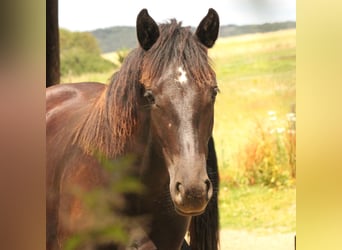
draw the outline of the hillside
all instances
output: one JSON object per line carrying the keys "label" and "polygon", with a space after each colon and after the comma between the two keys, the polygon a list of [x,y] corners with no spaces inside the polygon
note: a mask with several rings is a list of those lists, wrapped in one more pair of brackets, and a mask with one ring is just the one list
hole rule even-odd
{"label": "hillside", "polygon": [[[133,48],[137,46],[136,33],[135,27],[119,26],[107,28],[101,29],[97,29],[90,32],[95,36],[99,43],[101,49],[103,53],[111,52],[122,49],[129,49]],[[259,25],[244,25],[240,26],[236,25],[227,25],[221,26],[219,35],[222,37],[226,37],[254,33],[262,33],[280,30],[287,29],[291,29],[296,27],[296,22],[288,21],[289,22],[271,23],[267,23]]]}

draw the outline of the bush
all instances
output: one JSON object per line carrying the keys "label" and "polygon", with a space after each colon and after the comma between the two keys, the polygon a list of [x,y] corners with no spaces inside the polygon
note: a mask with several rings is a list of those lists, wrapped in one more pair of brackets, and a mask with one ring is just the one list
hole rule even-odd
{"label": "bush", "polygon": [[79,75],[86,72],[103,72],[108,71],[115,68],[115,65],[111,62],[101,57],[100,50],[95,37],[91,34],[87,32],[71,32],[64,29],[60,29],[60,44],[61,72],[62,76],[71,75]]}
{"label": "bush", "polygon": [[257,121],[248,141],[244,148],[239,154],[239,165],[243,172],[243,182],[249,185],[259,184],[271,187],[284,187],[292,185],[295,179],[296,166],[295,161],[295,114],[291,113],[287,115],[287,119],[278,119],[275,112],[271,111],[270,110],[268,119],[265,119],[263,122]]}

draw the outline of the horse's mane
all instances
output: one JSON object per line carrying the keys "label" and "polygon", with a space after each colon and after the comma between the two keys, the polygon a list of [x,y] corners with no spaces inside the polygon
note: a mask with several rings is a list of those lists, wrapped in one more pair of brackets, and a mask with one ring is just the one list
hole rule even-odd
{"label": "horse's mane", "polygon": [[143,87],[147,89],[169,68],[172,63],[176,63],[182,66],[199,86],[204,86],[209,83],[213,83],[216,75],[209,65],[209,63],[206,49],[191,32],[190,27],[183,27],[176,20],[172,19],[169,23],[159,25],[160,36],[154,45],[147,52],[140,47],[133,50],[125,59],[119,71],[113,74],[109,81],[109,85],[104,93],[94,103],[90,111],[81,123],[75,134],[74,142],[81,146],[86,153],[93,153],[98,151],[102,154],[114,157],[124,153],[125,147],[136,130],[137,124],[137,112],[139,96]]}
{"label": "horse's mane", "polygon": [[75,133],[74,142],[78,145],[88,154],[100,153],[102,155],[109,157],[116,157],[124,152],[125,146],[133,134],[137,121],[137,115],[138,97],[142,87],[139,81],[140,71],[142,60],[142,49],[135,49],[126,58],[119,71],[113,74],[109,81],[109,85],[101,95],[92,105],[88,113]]}

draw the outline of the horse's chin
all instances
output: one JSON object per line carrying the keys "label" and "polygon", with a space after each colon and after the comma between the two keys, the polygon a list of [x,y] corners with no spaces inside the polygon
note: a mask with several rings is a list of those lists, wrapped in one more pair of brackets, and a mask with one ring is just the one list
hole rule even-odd
{"label": "horse's chin", "polygon": [[175,208],[176,211],[179,215],[184,216],[196,216],[200,215],[204,213],[205,209],[204,209],[200,211],[184,211],[176,207]]}

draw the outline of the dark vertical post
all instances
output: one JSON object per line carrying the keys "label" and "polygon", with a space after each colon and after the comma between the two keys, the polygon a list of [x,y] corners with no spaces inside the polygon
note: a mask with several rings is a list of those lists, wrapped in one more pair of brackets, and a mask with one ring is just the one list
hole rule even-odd
{"label": "dark vertical post", "polygon": [[59,47],[59,41],[58,18],[58,0],[47,0],[46,3],[46,87],[51,86],[60,82],[60,68]]}

